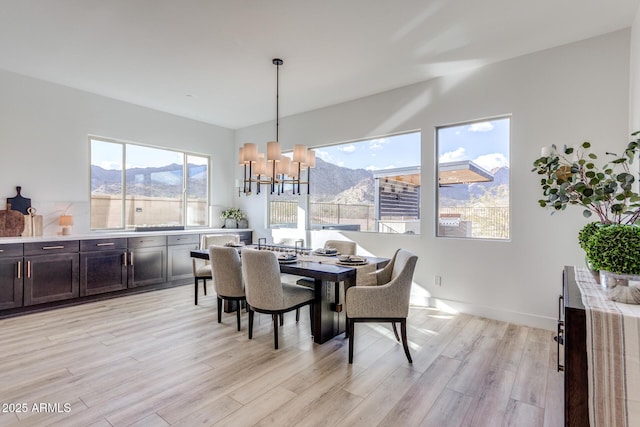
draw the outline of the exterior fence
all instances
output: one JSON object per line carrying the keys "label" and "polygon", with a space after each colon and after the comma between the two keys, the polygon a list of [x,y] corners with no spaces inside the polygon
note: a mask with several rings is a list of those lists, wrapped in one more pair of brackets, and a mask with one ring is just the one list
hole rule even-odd
{"label": "exterior fence", "polygon": [[440,207],[439,212],[439,216],[443,216],[443,214],[459,214],[462,221],[470,221],[472,225],[472,237],[477,238],[486,238],[509,239],[509,207]]}

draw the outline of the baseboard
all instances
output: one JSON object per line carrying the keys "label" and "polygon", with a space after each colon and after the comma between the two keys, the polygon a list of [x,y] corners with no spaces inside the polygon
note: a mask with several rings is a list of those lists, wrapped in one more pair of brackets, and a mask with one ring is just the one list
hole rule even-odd
{"label": "baseboard", "polygon": [[500,308],[470,304],[465,302],[422,296],[412,295],[411,300],[412,305],[423,305],[440,309],[446,311],[460,312],[477,316],[532,327],[553,331],[557,330],[557,323],[558,319],[550,317],[541,316],[529,313],[525,313],[501,309]]}

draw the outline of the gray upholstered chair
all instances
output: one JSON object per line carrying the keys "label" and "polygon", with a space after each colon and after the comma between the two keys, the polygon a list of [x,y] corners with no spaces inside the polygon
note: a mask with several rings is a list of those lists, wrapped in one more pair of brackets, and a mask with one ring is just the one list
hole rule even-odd
{"label": "gray upholstered chair", "polygon": [[[195,290],[195,305],[198,305],[199,281],[203,281],[204,294],[207,295],[206,281],[212,279],[212,273],[210,261],[192,258],[192,262]],[[226,243],[231,241],[238,244],[240,240],[239,235],[231,234],[213,234],[211,235],[205,235],[201,236],[199,249],[206,250],[212,245],[223,245]]]}
{"label": "gray upholstered chair", "polygon": [[[254,312],[271,314],[273,322],[274,334],[274,347],[278,350],[278,319],[286,312],[298,309],[306,305],[310,306],[310,319],[313,319],[314,290],[293,284],[282,283],[280,276],[280,268],[276,255],[270,251],[262,251],[246,248],[242,251],[242,270],[245,283],[245,290],[249,313],[249,322],[248,337],[252,340]],[[300,320],[297,315],[296,320]]]}
{"label": "gray upholstered chair", "polygon": [[408,313],[412,279],[418,257],[407,250],[401,249],[396,252],[393,259],[389,264],[393,265],[387,271],[381,270],[381,279],[389,272],[389,282],[375,286],[354,286],[347,290],[345,304],[349,338],[349,363],[353,363],[354,325],[358,322],[391,322],[397,339],[399,339],[394,322],[400,322],[403,347],[409,363],[413,362],[409,351],[406,332],[406,320]]}
{"label": "gray upholstered chair", "polygon": [[341,240],[327,240],[325,243],[324,248],[333,248],[337,250],[340,254],[347,255],[356,255],[357,246],[355,242],[351,241]]}
{"label": "gray upholstered chair", "polygon": [[236,301],[237,330],[241,331],[241,302],[246,300],[243,282],[241,262],[237,249],[238,248],[213,245],[209,247],[209,251],[214,282],[214,286],[217,296],[218,323],[221,323],[222,307],[223,300]]}

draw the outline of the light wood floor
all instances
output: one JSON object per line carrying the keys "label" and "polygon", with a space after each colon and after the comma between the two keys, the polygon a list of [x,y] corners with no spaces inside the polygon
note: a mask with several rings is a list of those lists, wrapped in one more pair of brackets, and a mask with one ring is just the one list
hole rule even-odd
{"label": "light wood floor", "polygon": [[[168,425],[265,426],[310,425],[333,426],[563,426],[562,374],[555,372],[555,348],[551,332],[461,314],[453,315],[425,307],[412,307],[407,329],[414,363],[410,365],[387,324],[356,324],[354,365],[347,364],[348,341],[341,336],[319,346],[310,339],[306,307],[298,325],[292,312],[285,319],[278,351],[273,349],[270,316],[257,315],[253,341],[246,339],[247,314],[243,314],[243,332],[236,331],[234,314],[223,314],[223,324],[216,324],[215,295],[202,296],[198,306],[193,305],[192,285],[0,320],[0,410],[0,425],[121,426],[164,426]],[[25,412],[14,413],[10,404],[24,404]]]}

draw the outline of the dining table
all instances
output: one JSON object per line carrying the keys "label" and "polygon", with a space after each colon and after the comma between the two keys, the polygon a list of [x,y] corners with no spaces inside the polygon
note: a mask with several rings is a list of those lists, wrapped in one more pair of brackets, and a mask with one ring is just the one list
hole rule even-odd
{"label": "dining table", "polygon": [[[337,256],[318,255],[311,251],[299,251],[302,253],[295,254],[295,259],[283,260],[279,263],[281,273],[309,278],[303,282],[313,286],[315,298],[312,323],[311,327],[314,343],[321,344],[346,331],[346,311],[344,307],[344,296],[348,288],[357,284],[368,284],[374,276],[368,274],[386,266],[390,259],[371,256],[360,256],[367,262],[360,265],[343,264]],[[191,250],[191,257],[206,260],[210,259],[208,250]],[[274,246],[268,248],[278,255],[285,253]],[[245,246],[258,249],[258,245],[249,245]]]}

